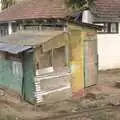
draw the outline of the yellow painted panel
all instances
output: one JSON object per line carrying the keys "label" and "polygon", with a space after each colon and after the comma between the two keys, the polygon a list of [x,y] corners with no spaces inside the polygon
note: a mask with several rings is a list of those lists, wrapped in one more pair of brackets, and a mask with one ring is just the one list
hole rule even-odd
{"label": "yellow painted panel", "polygon": [[72,56],[71,54],[72,60],[76,61],[74,60],[81,61],[82,57],[81,53],[82,55],[81,51],[82,53],[81,48],[79,41],[74,41],[74,43],[72,43]]}
{"label": "yellow painted panel", "polygon": [[73,78],[72,81],[72,89],[73,93],[75,93],[79,91],[81,91],[79,90],[84,88],[84,80],[83,71],[82,67],[83,67],[81,62],[79,61],[72,61],[71,64],[72,78]]}
{"label": "yellow painted panel", "polygon": [[83,41],[82,41],[83,39],[81,37],[81,31],[71,31],[71,37],[70,41],[71,45],[71,64],[72,80],[72,88],[73,96],[74,96],[78,95],[79,97],[81,90],[85,89],[84,88],[84,68],[83,64],[84,66],[83,46]]}

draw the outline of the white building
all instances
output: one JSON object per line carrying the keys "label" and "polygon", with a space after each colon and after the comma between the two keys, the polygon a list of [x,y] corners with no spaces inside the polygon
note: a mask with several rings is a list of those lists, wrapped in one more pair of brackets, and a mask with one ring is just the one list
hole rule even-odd
{"label": "white building", "polygon": [[102,25],[103,27],[104,28],[100,31],[98,31],[98,45],[99,63],[99,69],[102,70],[111,69],[120,68],[120,0],[96,0],[96,8],[93,13],[94,17],[94,20],[95,24]]}

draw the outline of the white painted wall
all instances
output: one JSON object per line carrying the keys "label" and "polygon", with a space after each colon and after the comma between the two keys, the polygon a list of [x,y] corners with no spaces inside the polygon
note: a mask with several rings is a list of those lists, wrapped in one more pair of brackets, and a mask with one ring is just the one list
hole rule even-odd
{"label": "white painted wall", "polygon": [[101,70],[112,69],[116,68],[120,68],[120,22],[119,25],[119,34],[98,34],[98,46],[99,62],[99,69]]}

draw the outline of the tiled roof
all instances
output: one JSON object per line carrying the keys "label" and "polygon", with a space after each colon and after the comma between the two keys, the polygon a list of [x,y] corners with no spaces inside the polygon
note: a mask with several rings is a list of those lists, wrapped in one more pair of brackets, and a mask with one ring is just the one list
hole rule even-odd
{"label": "tiled roof", "polygon": [[95,8],[93,12],[95,17],[95,21],[119,21],[120,19],[120,0],[96,0],[95,4]]}
{"label": "tiled roof", "polygon": [[13,20],[30,19],[36,19],[41,18],[41,19],[58,18],[62,19],[65,18],[68,14],[68,9],[64,1],[65,0],[26,0],[22,2],[21,2],[18,4],[13,5],[9,8],[5,10],[4,9],[2,13],[0,13],[0,22],[8,21]]}

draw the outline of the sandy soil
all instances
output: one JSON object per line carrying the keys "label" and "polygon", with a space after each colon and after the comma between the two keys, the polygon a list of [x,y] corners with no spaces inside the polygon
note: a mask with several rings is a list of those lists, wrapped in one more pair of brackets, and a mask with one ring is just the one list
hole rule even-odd
{"label": "sandy soil", "polygon": [[[114,105],[119,106],[120,104],[120,88],[117,88],[115,85],[116,81],[119,81],[120,79],[120,70],[118,69],[119,70],[115,70],[103,71],[99,72],[99,78],[98,85],[87,89],[88,92],[87,93],[85,97],[78,100],[69,100],[53,103],[55,104],[40,104],[38,107],[30,105],[29,104],[25,102],[21,102],[15,97],[8,93],[1,90],[0,91],[0,120],[37,120],[41,118],[51,117],[52,116],[61,115],[67,113],[73,113],[91,108],[96,108],[103,107],[109,104],[110,105]],[[95,115],[91,117],[89,117],[89,120],[120,120],[120,114],[119,116],[120,111],[116,110],[111,111],[113,112],[99,112]],[[88,120],[88,118],[82,118],[80,119]]]}

